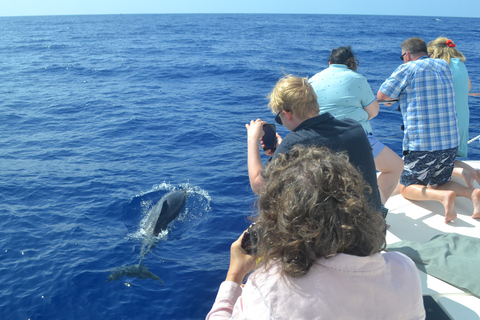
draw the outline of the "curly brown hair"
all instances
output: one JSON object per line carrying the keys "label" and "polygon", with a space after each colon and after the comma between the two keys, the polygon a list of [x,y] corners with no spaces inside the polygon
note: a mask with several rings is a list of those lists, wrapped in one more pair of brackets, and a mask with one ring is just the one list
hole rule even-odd
{"label": "curly brown hair", "polygon": [[331,258],[339,252],[360,256],[367,256],[378,252],[384,248],[385,242],[384,228],[385,222],[380,213],[373,210],[369,204],[366,196],[371,190],[357,170],[350,164],[346,153],[333,153],[329,148],[305,147],[296,145],[287,153],[280,156],[261,173],[267,184],[259,197],[258,204],[259,214],[256,223],[261,235],[258,245],[258,256],[261,257],[258,267],[262,266],[268,269],[274,261],[280,263],[283,274],[293,277],[300,277],[306,274],[318,258]]}

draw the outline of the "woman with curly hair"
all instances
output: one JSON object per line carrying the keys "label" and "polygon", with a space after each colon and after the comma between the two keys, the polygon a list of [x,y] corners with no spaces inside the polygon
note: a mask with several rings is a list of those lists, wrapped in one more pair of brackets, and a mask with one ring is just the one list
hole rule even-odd
{"label": "woman with curly hair", "polygon": [[397,154],[374,137],[371,125],[369,120],[377,116],[379,111],[379,104],[365,77],[356,71],[359,63],[354,55],[350,46],[346,46],[333,49],[329,58],[329,67],[313,76],[309,81],[316,92],[321,114],[328,112],[338,119],[350,118],[359,122],[363,127],[367,136],[371,146],[376,168],[380,173],[377,180],[381,198],[382,204],[386,202],[397,186],[400,176],[403,170],[403,161]]}
{"label": "woman with curly hair", "polygon": [[[366,195],[371,190],[360,174],[349,162],[346,153],[336,154],[326,148],[295,146],[287,153],[280,156],[261,173],[267,184],[259,196],[258,205],[259,214],[254,227],[258,234],[256,245],[256,256],[248,255],[242,248],[242,240],[245,234],[232,244],[230,265],[225,282],[221,284],[216,300],[206,319],[425,319],[419,274],[414,264],[409,258],[398,252],[380,253],[385,245],[384,227],[386,222],[368,203]],[[243,287],[242,282],[250,270],[254,270]]]}

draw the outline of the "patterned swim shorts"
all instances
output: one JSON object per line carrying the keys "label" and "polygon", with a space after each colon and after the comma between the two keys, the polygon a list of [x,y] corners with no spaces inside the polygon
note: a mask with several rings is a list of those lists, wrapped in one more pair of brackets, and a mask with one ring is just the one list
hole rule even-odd
{"label": "patterned swim shorts", "polygon": [[413,151],[405,152],[404,161],[404,169],[400,179],[400,183],[405,186],[413,184],[437,186],[444,184],[450,180],[453,170],[458,147],[449,149],[436,151]]}

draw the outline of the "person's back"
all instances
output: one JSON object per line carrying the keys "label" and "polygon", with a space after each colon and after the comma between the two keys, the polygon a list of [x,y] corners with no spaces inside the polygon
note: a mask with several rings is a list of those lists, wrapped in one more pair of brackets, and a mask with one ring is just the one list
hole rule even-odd
{"label": "person's back", "polygon": [[328,112],[338,119],[348,118],[358,121],[364,129],[369,141],[375,164],[375,168],[379,173],[377,177],[377,183],[382,203],[385,204],[397,186],[403,167],[403,161],[396,153],[376,138],[369,120],[374,118],[378,115],[380,108],[379,104],[366,78],[360,74],[356,72],[359,62],[356,58],[350,46],[333,49],[329,57],[329,67],[313,76],[309,81],[316,93],[321,115]]}
{"label": "person's back", "polygon": [[[258,210],[254,224],[231,245],[230,264],[225,281],[221,284],[214,304],[206,319],[297,319],[400,319],[409,320],[424,319],[425,315],[423,304],[420,277],[412,260],[399,252],[381,252],[385,247],[385,221],[369,204],[365,195],[370,190],[362,176],[350,162],[346,152],[334,152],[327,148],[307,147],[296,145],[288,153],[280,155],[262,171],[262,178],[265,184],[257,202]],[[248,280],[243,282],[248,273]]]}
{"label": "person's back", "polygon": [[458,58],[452,58],[450,61],[450,65],[452,73],[455,93],[455,103],[457,115],[458,125],[460,133],[460,138],[459,149],[457,154],[461,157],[467,157],[468,153],[469,127],[469,113],[468,96],[470,88],[468,72],[464,63]]}
{"label": "person's back", "polygon": [[381,210],[382,207],[378,190],[376,171],[372,153],[370,151],[371,147],[363,128],[357,121],[350,119],[337,119],[327,112],[319,116],[304,121],[290,133],[285,137],[272,158],[272,161],[281,154],[286,153],[295,145],[299,144],[305,146],[327,147],[332,150],[337,151],[346,151],[349,156],[349,160],[354,166],[363,176],[372,189],[370,197],[370,201],[377,210]]}
{"label": "person's back", "polygon": [[[427,50],[430,58],[437,59],[444,59],[449,65],[451,70],[455,95],[455,106],[460,134],[460,139],[459,148],[457,154],[460,157],[467,157],[468,153],[468,146],[469,134],[468,130],[469,126],[469,114],[468,97],[471,85],[467,69],[464,63],[466,60],[465,56],[456,48],[456,44],[452,40],[445,37],[439,37],[434,40],[430,41],[427,46]],[[468,183],[468,185],[473,186],[472,184]]]}
{"label": "person's back", "polygon": [[358,121],[364,128],[366,133],[372,133],[372,128],[369,122],[369,114],[365,111],[364,107],[369,105],[375,101],[375,97],[365,77],[349,69],[346,65],[340,64],[331,64],[328,68],[313,76],[309,80],[317,95],[320,108],[320,114],[329,113],[339,119],[349,118]]}
{"label": "person's back", "polygon": [[[256,272],[251,276],[243,289],[241,300],[243,306],[242,319],[293,319],[297,320],[310,319],[424,319],[422,299],[420,295],[419,286],[420,279],[414,263],[400,252],[391,252],[382,254],[378,253],[368,257],[361,257],[344,254],[338,254],[334,257],[329,259],[321,258],[312,266],[307,274],[300,278],[283,277],[277,267],[272,268],[268,272]],[[413,276],[416,281],[405,281]]]}
{"label": "person's back", "polygon": [[458,95],[463,101],[467,98],[467,105],[468,105],[469,81],[468,72],[464,62],[461,61],[460,58],[452,58],[450,61],[450,65],[452,72],[453,79],[456,98],[456,100]]}
{"label": "person's back", "polygon": [[[458,159],[458,157],[468,157],[469,127],[469,106],[468,102],[469,92],[471,88],[471,84],[465,64],[466,58],[456,47],[456,45],[452,40],[445,37],[439,37],[428,43],[427,49],[430,57],[436,59],[442,59],[449,63],[451,69],[455,94],[455,107],[457,116],[460,139],[457,153],[457,157],[452,175],[463,179],[469,188],[474,188],[474,181],[480,182],[480,170],[475,169],[466,163]],[[478,219],[478,214],[473,216]]]}
{"label": "person's back", "polygon": [[[426,57],[400,65],[390,78],[383,83],[380,90],[392,98],[398,97],[405,126],[404,134],[403,149],[410,151],[435,151],[458,147],[458,134],[457,119],[455,109],[455,95],[450,67],[446,61],[439,59],[431,59]],[[404,79],[400,84],[391,85],[390,79],[399,79]]]}
{"label": "person's back", "polygon": [[[382,205],[377,183],[375,166],[369,142],[363,129],[359,123],[353,120],[336,120],[329,114],[319,115],[319,108],[316,94],[308,79],[287,75],[278,81],[270,95],[269,107],[276,116],[275,120],[280,124],[285,126],[290,132],[282,140],[278,134],[279,141],[275,153],[270,153],[274,160],[280,153],[287,153],[294,145],[314,146],[318,147],[325,146],[341,151],[346,150],[356,168],[362,173],[373,190],[369,201],[378,212],[382,209]],[[264,183],[261,174],[263,167],[258,148],[258,141],[262,139],[264,133],[263,126],[266,122],[258,119],[246,125],[248,132],[248,167],[250,184],[255,193],[260,193]]]}

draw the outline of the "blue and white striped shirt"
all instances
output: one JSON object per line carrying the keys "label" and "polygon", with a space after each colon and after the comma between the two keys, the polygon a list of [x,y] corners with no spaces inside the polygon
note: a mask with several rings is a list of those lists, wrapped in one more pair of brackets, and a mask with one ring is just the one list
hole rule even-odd
{"label": "blue and white striped shirt", "polygon": [[443,150],[459,146],[459,133],[455,108],[455,95],[451,70],[447,62],[442,59],[431,59],[425,56],[417,60],[400,65],[394,72],[380,87],[380,91],[391,98],[399,98],[400,105],[405,129],[404,131],[403,150],[416,151],[432,151]]}

